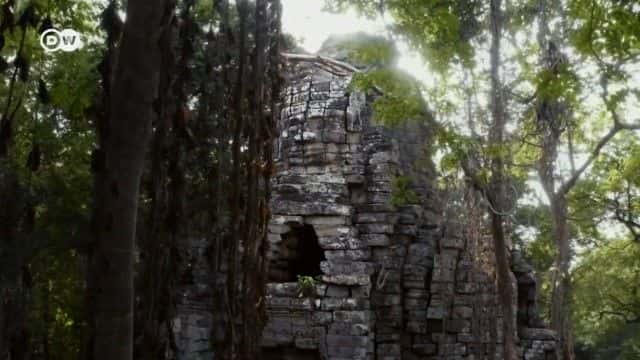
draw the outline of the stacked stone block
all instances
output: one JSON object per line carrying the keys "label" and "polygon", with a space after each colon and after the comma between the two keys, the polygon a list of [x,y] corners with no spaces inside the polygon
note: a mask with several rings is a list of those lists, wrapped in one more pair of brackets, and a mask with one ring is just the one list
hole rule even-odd
{"label": "stacked stone block", "polygon": [[[371,260],[371,251],[365,239],[359,236],[361,230],[353,221],[356,205],[361,200],[365,164],[361,149],[361,103],[365,97],[359,93],[347,94],[348,78],[335,76],[328,72],[316,72],[301,65],[297,72],[301,79],[285,91],[287,106],[283,107],[275,153],[277,172],[273,182],[273,197],[271,201],[272,218],[269,228],[269,244],[268,257],[273,265],[282,255],[282,240],[298,226],[312,226],[325,259],[320,264],[322,275],[312,294],[304,294],[296,282],[272,283],[267,286],[267,305],[269,320],[264,332],[265,355],[275,358],[314,349],[321,358],[342,359],[369,359],[374,350],[371,328],[373,321],[369,296],[375,265]],[[283,348],[279,353],[272,348]]]}

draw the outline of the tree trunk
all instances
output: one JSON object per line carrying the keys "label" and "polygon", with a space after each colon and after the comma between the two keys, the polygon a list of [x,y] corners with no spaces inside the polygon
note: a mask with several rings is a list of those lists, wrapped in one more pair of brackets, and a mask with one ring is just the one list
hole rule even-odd
{"label": "tree trunk", "polygon": [[504,359],[509,360],[515,360],[517,351],[516,346],[516,335],[514,309],[514,294],[510,269],[503,214],[506,207],[505,190],[506,180],[504,174],[504,142],[505,112],[502,94],[502,87],[500,79],[500,49],[502,26],[501,0],[492,0],[490,6],[492,40],[490,52],[491,74],[491,102],[492,124],[489,135],[490,144],[498,148],[493,156],[491,165],[492,173],[490,185],[491,223],[496,259],[498,296],[502,308]]}
{"label": "tree trunk", "polygon": [[159,83],[160,91],[158,95],[159,102],[158,117],[154,128],[151,142],[150,167],[147,191],[150,204],[143,234],[139,234],[138,239],[141,256],[140,269],[136,280],[137,304],[135,317],[136,325],[135,358],[143,360],[163,359],[170,343],[167,331],[169,325],[167,315],[171,311],[167,308],[171,302],[169,294],[173,289],[173,281],[167,269],[170,258],[170,235],[167,230],[168,194],[167,187],[168,180],[167,157],[171,123],[175,112],[174,99],[171,85],[176,74],[175,57],[172,47],[175,34],[175,26],[170,26],[163,33],[161,41],[162,45],[161,70]]}
{"label": "tree trunk", "polygon": [[557,332],[559,352],[562,356],[562,360],[575,360],[573,340],[571,334],[571,325],[570,320],[571,308],[569,303],[571,282],[569,269],[572,256],[570,246],[570,232],[567,214],[567,201],[563,192],[555,195],[551,202],[552,222],[554,238],[556,243],[557,251],[555,262],[556,271],[553,276],[552,293],[551,326]]}
{"label": "tree trunk", "polygon": [[133,356],[133,311],[134,289],[133,276],[134,248],[140,179],[144,164],[145,153],[151,134],[151,122],[155,115],[152,105],[158,96],[160,61],[160,38],[163,28],[169,21],[173,10],[170,1],[129,0],[127,4],[127,15],[123,36],[114,70],[113,80],[110,92],[109,115],[101,151],[99,169],[96,175],[102,177],[95,190],[95,241],[91,258],[92,315],[92,358],[98,360],[131,360]]}
{"label": "tree trunk", "polygon": [[[10,264],[2,264],[6,273],[0,275],[3,281],[0,287],[0,360],[5,358],[18,360],[29,358],[29,338],[27,312],[27,296],[31,289],[25,285],[26,261],[26,255],[17,244],[24,240],[23,236],[31,231],[28,227],[33,225],[32,221],[27,221],[27,217],[33,218],[33,205],[26,202],[24,198],[17,197],[24,189],[9,159],[13,156],[11,149],[14,141],[14,130],[17,111],[21,106],[25,95],[18,96],[19,91],[17,85],[19,78],[20,66],[15,61],[12,74],[8,81],[8,87],[0,114],[0,205],[0,253],[11,254]],[[27,33],[27,29],[23,28],[21,33],[16,55],[23,53]],[[12,27],[10,31],[17,30]]]}
{"label": "tree trunk", "polygon": [[259,205],[259,175],[258,171],[262,166],[262,142],[266,140],[262,138],[265,118],[264,109],[264,89],[267,21],[266,16],[266,0],[256,0],[255,11],[255,29],[254,33],[255,47],[252,56],[252,87],[249,95],[250,117],[248,154],[247,169],[247,197],[243,267],[243,324],[252,324],[243,327],[242,354],[241,359],[252,359],[259,356],[259,338],[262,331],[263,319],[263,307],[259,305],[263,286],[262,275],[258,266],[259,262],[259,246],[261,242],[260,215],[258,211]]}
{"label": "tree trunk", "polygon": [[50,333],[49,326],[52,321],[51,316],[50,307],[50,294],[49,285],[44,286],[43,313],[42,317],[44,326],[43,332],[42,347],[42,354],[43,360],[49,360],[51,356],[50,357],[49,341]]}
{"label": "tree trunk", "polygon": [[245,117],[244,113],[246,62],[247,52],[246,48],[248,5],[248,0],[238,0],[236,4],[239,16],[238,65],[236,83],[234,88],[233,101],[234,128],[233,132],[232,155],[233,168],[231,179],[232,186],[231,223],[232,232],[231,241],[228,248],[228,255],[229,259],[227,289],[227,313],[228,317],[227,342],[227,358],[232,360],[235,356],[238,339],[235,326],[240,309],[236,304],[238,285],[237,279],[239,247],[243,232],[241,212],[242,185],[240,181],[242,156],[241,149],[244,141],[243,136]]}
{"label": "tree trunk", "polygon": [[[222,241],[229,229],[224,213],[227,208],[226,203],[228,196],[227,192],[229,184],[225,177],[229,172],[229,163],[227,156],[229,141],[229,133],[231,129],[229,116],[230,112],[231,74],[233,69],[230,51],[233,41],[232,29],[229,23],[229,5],[228,0],[213,1],[213,10],[219,19],[217,38],[207,44],[205,63],[206,75],[202,80],[203,93],[199,112],[200,122],[217,141],[215,147],[215,164],[208,173],[209,183],[213,185],[210,189],[211,206],[210,211],[213,228],[209,235],[208,254],[209,260],[211,296],[211,309],[214,326],[211,327],[210,337],[212,346],[219,349],[226,348],[224,334],[220,332],[220,323],[225,323],[228,314],[224,311],[225,289],[220,288],[220,280],[224,275],[221,270],[223,250]],[[215,66],[220,66],[220,72],[216,75],[214,70]],[[213,30],[206,35],[213,39]]]}
{"label": "tree trunk", "polygon": [[[544,190],[550,202],[550,214],[552,221],[552,231],[556,247],[555,269],[552,280],[551,326],[558,334],[558,346],[555,353],[565,360],[573,360],[575,356],[573,350],[573,344],[571,333],[570,316],[571,312],[568,300],[570,295],[570,278],[569,269],[571,260],[570,243],[571,239],[568,218],[568,206],[566,198],[565,186],[556,189],[555,165],[558,155],[557,151],[563,130],[562,124],[567,122],[567,108],[565,104],[555,99],[543,97],[538,100],[536,112],[536,126],[540,142],[541,153],[538,162],[538,173]],[[551,38],[558,38],[557,33],[550,33],[547,17],[547,0],[539,0],[538,43],[540,49],[540,61],[544,70],[556,76],[560,73],[557,59],[564,57],[556,44]]]}

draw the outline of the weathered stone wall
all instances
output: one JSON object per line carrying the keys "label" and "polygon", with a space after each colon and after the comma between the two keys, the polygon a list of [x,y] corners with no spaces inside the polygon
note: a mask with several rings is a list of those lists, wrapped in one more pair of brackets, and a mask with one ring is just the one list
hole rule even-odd
{"label": "weathered stone wall", "polygon": [[[429,127],[414,121],[392,129],[371,123],[371,96],[347,90],[350,74],[337,75],[322,63],[302,61],[291,71],[296,75],[286,92],[275,150],[277,171],[273,181],[272,218],[269,229],[269,258],[279,270],[290,254],[284,240],[302,226],[312,227],[316,237],[301,238],[302,245],[317,241],[323,253],[320,279],[313,292],[305,291],[295,282],[271,282],[267,288],[268,319],[263,342],[266,359],[482,359],[492,353],[501,358],[501,310],[498,306],[490,243],[486,237],[471,236],[463,224],[443,217],[440,197],[430,184],[435,178],[426,145],[430,143]],[[529,317],[522,315],[522,357],[528,359],[545,359],[554,345],[553,334],[546,329],[530,329]],[[414,180],[412,188],[420,196],[414,205],[392,206],[393,181],[396,176],[408,176]],[[531,312],[531,286],[521,285],[518,299],[529,299],[511,311]],[[518,283],[528,283],[532,278],[529,270],[517,273]]]}
{"label": "weathered stone wall", "polygon": [[[474,223],[467,214],[445,214],[445,197],[432,186],[436,176],[430,158],[431,135],[428,124],[414,121],[390,129],[372,122],[371,103],[375,95],[348,90],[352,73],[313,61],[299,61],[289,70],[290,80],[285,92],[274,150],[276,169],[273,181],[267,255],[269,262],[266,304],[268,320],[263,332],[263,360],[346,359],[477,359],[502,358],[501,333],[502,309],[498,306],[492,243],[482,224]],[[173,323],[180,359],[211,359],[218,344],[224,340],[224,303],[214,290],[224,288],[221,275],[209,270],[205,240],[191,239],[183,245],[185,264],[178,300],[178,314]],[[514,284],[517,288],[517,315],[522,359],[531,360],[553,359],[554,334],[542,327],[535,313],[535,279],[530,268],[515,255],[513,264]],[[411,188],[417,195],[415,203],[393,206],[394,181],[399,175],[413,179]],[[296,280],[298,274],[317,278],[304,287]]]}
{"label": "weathered stone wall", "polygon": [[[325,259],[318,265],[323,275],[312,297],[300,296],[297,282],[272,283],[267,286],[268,323],[264,331],[264,348],[279,348],[287,350],[271,350],[267,356],[271,359],[278,359],[288,353],[291,358],[298,358],[303,350],[313,358],[357,359],[371,357],[374,351],[373,315],[370,294],[375,266],[369,246],[370,241],[384,241],[383,235],[364,237],[354,218],[357,205],[366,202],[365,178],[366,156],[363,146],[363,121],[368,117],[364,113],[364,95],[359,93],[345,94],[349,78],[334,76],[303,64],[294,73],[301,79],[293,83],[285,93],[286,104],[283,108],[275,154],[277,172],[273,180],[272,219],[269,228],[269,257],[273,263],[283,256],[283,239],[297,227],[309,224],[317,236],[299,239],[303,242],[316,241]],[[300,250],[304,251],[314,244],[303,244]]]}

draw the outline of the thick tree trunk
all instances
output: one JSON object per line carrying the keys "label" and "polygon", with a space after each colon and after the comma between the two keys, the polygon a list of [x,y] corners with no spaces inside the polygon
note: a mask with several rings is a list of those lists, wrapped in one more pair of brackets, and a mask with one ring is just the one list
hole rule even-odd
{"label": "thick tree trunk", "polygon": [[552,199],[551,204],[552,220],[553,232],[557,250],[555,262],[556,271],[553,277],[552,292],[551,326],[557,332],[559,341],[559,352],[562,356],[563,360],[575,360],[573,339],[571,335],[570,310],[570,288],[571,284],[570,275],[570,264],[572,256],[570,246],[570,232],[567,214],[567,202],[564,194],[559,193]]}
{"label": "thick tree trunk", "polygon": [[505,112],[502,94],[502,87],[500,79],[500,49],[502,26],[501,0],[492,0],[490,6],[492,40],[490,52],[491,74],[491,102],[492,124],[489,136],[491,144],[499,148],[492,160],[492,176],[490,185],[491,221],[496,260],[498,294],[503,316],[503,334],[504,360],[515,360],[517,352],[516,341],[514,294],[511,275],[503,214],[506,207],[506,179],[504,175],[504,144]]}
{"label": "thick tree trunk", "polygon": [[239,16],[238,65],[237,76],[234,91],[233,110],[234,124],[232,148],[232,159],[233,167],[231,179],[232,189],[231,221],[232,235],[228,250],[229,265],[227,287],[227,313],[228,317],[227,342],[227,359],[233,359],[237,353],[238,337],[236,331],[235,324],[238,319],[237,316],[242,313],[241,307],[237,306],[238,276],[237,278],[239,249],[243,234],[241,210],[242,189],[243,185],[240,180],[242,156],[241,150],[244,140],[242,135],[245,125],[245,116],[244,112],[246,63],[247,51],[246,47],[248,6],[248,0],[238,0],[236,4]]}
{"label": "thick tree trunk", "polygon": [[[21,269],[27,269],[25,255],[17,244],[22,241],[21,236],[31,231],[25,224],[33,222],[26,221],[30,211],[33,221],[33,206],[26,204],[25,199],[16,197],[24,189],[17,176],[9,158],[13,155],[11,151],[14,140],[14,129],[17,112],[20,108],[25,94],[18,96],[19,91],[17,86],[19,79],[20,66],[15,62],[12,74],[8,81],[6,96],[2,101],[0,112],[0,205],[0,253],[12,254],[11,264],[3,264],[5,273],[0,275],[3,281],[0,287],[0,359],[27,359],[30,355],[27,310],[27,295],[31,289],[25,285],[24,271]],[[25,45],[27,30],[23,28],[21,33],[18,48],[15,54],[21,54]]]}
{"label": "thick tree trunk", "polygon": [[162,56],[159,99],[159,112],[151,142],[150,167],[147,195],[151,200],[143,233],[138,236],[141,258],[140,270],[137,276],[136,291],[137,304],[135,317],[136,337],[134,353],[136,359],[146,360],[163,359],[169,345],[168,322],[167,316],[169,312],[166,308],[170,302],[169,292],[173,290],[171,278],[167,272],[166,265],[169,261],[170,237],[168,233],[166,223],[168,209],[167,198],[168,175],[166,154],[169,146],[170,126],[175,110],[173,95],[171,88],[176,72],[174,54],[172,48],[174,37],[174,26],[170,26],[162,35],[163,56]]}
{"label": "thick tree trunk", "polygon": [[255,29],[254,33],[255,47],[252,56],[252,82],[248,98],[250,109],[248,129],[248,158],[246,162],[247,184],[245,222],[244,245],[242,268],[243,279],[242,284],[243,300],[242,317],[244,326],[241,342],[241,359],[252,359],[259,356],[259,338],[262,327],[262,317],[259,295],[263,286],[260,280],[261,275],[258,266],[258,247],[260,243],[258,206],[259,198],[259,183],[258,170],[263,165],[260,152],[262,141],[261,137],[264,115],[264,104],[263,100],[264,92],[265,47],[266,27],[266,0],[256,0],[255,11]]}
{"label": "thick tree trunk", "polygon": [[95,213],[95,242],[92,250],[91,265],[93,325],[92,358],[98,360],[125,360],[133,358],[133,310],[134,288],[133,276],[134,248],[140,179],[143,170],[145,153],[151,134],[151,123],[154,116],[153,104],[158,94],[160,62],[160,36],[172,13],[172,8],[166,0],[128,0],[127,15],[123,36],[114,70],[113,81],[110,93],[109,116],[101,152],[100,168],[97,175],[101,177],[100,186],[95,189],[96,204],[100,204]]}

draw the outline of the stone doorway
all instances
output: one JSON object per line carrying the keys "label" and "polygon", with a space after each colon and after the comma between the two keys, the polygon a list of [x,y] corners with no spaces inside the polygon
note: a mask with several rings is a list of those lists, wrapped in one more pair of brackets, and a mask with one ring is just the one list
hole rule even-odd
{"label": "stone doorway", "polygon": [[289,231],[281,235],[282,241],[278,244],[278,248],[273,251],[270,261],[269,272],[269,282],[296,282],[298,276],[309,276],[314,277],[322,274],[320,267],[320,263],[325,260],[324,250],[318,245],[318,238],[312,225],[306,224],[291,224]]}

